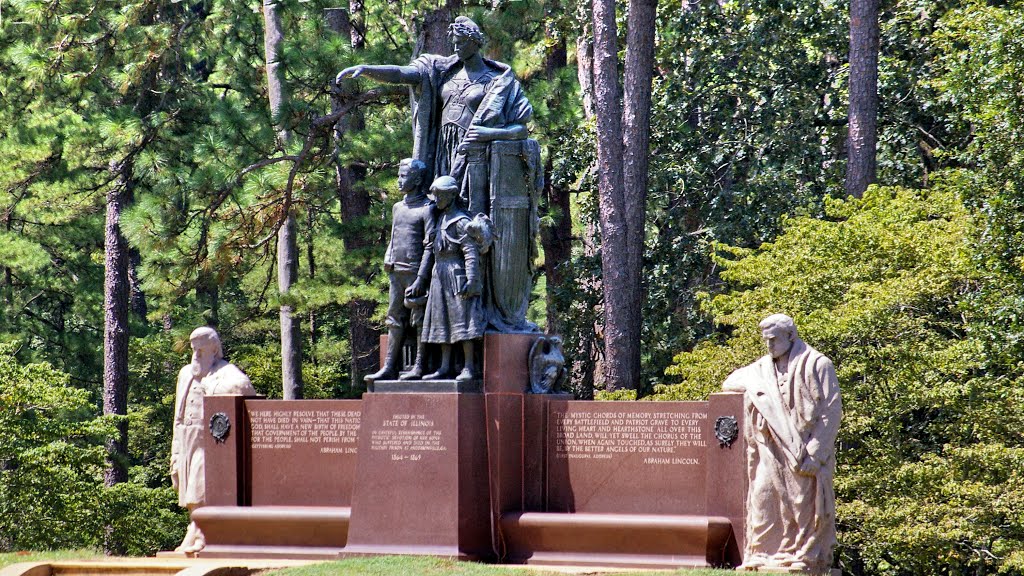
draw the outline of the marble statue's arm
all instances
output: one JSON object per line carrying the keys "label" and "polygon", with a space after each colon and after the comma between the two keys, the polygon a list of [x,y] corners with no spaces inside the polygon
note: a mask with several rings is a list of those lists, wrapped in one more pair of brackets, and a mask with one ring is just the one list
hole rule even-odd
{"label": "marble statue's arm", "polygon": [[833,364],[828,358],[820,358],[814,367],[814,374],[821,389],[821,402],[815,423],[806,446],[807,455],[823,465],[833,451],[838,432],[842,409],[837,377]]}
{"label": "marble statue's arm", "polygon": [[723,385],[723,392],[744,393],[746,390],[746,383],[744,379],[744,368],[740,368],[730,373]]}
{"label": "marble statue's arm", "polygon": [[413,66],[381,65],[355,65],[342,70],[337,76],[335,82],[339,83],[346,78],[357,78],[364,75],[382,82],[394,84],[407,84],[411,85],[418,84],[422,78],[420,72]]}

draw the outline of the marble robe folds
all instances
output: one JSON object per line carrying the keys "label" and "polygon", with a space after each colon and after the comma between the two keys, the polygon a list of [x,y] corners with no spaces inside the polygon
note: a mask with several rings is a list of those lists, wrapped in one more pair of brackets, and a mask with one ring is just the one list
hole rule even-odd
{"label": "marble robe folds", "polygon": [[[757,558],[771,566],[789,566],[798,561],[813,569],[824,569],[831,566],[833,549],[836,543],[833,479],[835,467],[835,445],[842,409],[839,389],[834,367],[829,359],[797,338],[792,347],[786,373],[778,377],[772,357],[766,355],[754,363],[732,373],[723,387],[725,391],[743,392],[746,416],[744,431],[748,452],[748,476],[747,531],[745,561]],[[799,474],[798,470],[808,457],[820,466],[814,475]]]}

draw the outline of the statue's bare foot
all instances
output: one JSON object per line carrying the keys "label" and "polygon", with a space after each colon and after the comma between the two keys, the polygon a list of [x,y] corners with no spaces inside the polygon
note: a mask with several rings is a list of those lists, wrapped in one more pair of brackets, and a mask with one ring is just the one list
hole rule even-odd
{"label": "statue's bare foot", "polygon": [[737,568],[737,570],[758,571],[758,569],[767,565],[768,561],[767,557],[760,555],[754,555],[746,560],[746,561]]}
{"label": "statue's bare foot", "polygon": [[422,367],[418,365],[414,365],[414,367],[410,370],[401,374],[399,377],[400,380],[417,380],[423,377],[423,371]]}
{"label": "statue's bare foot", "polygon": [[194,554],[204,549],[205,547],[205,537],[201,531],[196,527],[194,540],[191,546],[184,551],[187,553]]}
{"label": "statue's bare foot", "polygon": [[197,535],[198,529],[193,521],[189,523],[186,534],[182,542],[175,550],[175,552],[185,553],[189,553],[194,545]]}

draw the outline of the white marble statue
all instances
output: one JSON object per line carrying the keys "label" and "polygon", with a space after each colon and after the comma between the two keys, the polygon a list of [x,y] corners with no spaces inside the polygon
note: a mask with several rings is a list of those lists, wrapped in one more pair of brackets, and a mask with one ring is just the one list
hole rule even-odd
{"label": "white marble statue", "polygon": [[[170,472],[172,483],[179,493],[179,505],[186,508],[191,512],[205,503],[205,481],[204,434],[208,434],[206,419],[204,415],[203,398],[209,395],[256,395],[255,391],[248,377],[234,365],[224,360],[220,339],[215,330],[208,327],[201,327],[192,332],[190,339],[193,351],[192,362],[180,370],[177,381]],[[176,551],[195,554],[205,546],[205,539],[193,521],[189,526],[184,539]]]}
{"label": "white marble statue", "polygon": [[842,411],[840,392],[834,367],[829,359],[799,339],[793,318],[776,313],[759,324],[769,353],[756,362],[733,372],[723,386],[725,392],[743,392],[745,416],[744,434],[747,447],[748,492],[746,541],[742,569],[822,573],[830,569],[836,540],[833,480],[835,465],[835,444]]}

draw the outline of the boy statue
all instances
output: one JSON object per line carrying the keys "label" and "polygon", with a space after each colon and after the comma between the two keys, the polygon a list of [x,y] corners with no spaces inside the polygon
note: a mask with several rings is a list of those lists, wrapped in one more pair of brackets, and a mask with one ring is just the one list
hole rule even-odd
{"label": "boy statue", "polygon": [[388,344],[385,359],[379,371],[364,378],[367,383],[397,378],[401,362],[402,345],[408,329],[413,331],[417,341],[417,351],[413,369],[401,375],[401,379],[417,379],[423,376],[423,344],[419,336],[427,290],[433,265],[433,253],[424,248],[429,244],[435,222],[434,203],[426,196],[425,181],[428,176],[427,166],[421,160],[406,158],[399,163],[398,186],[405,197],[394,205],[392,215],[392,232],[385,256],[385,269],[389,275],[389,304],[386,321],[388,328]]}

